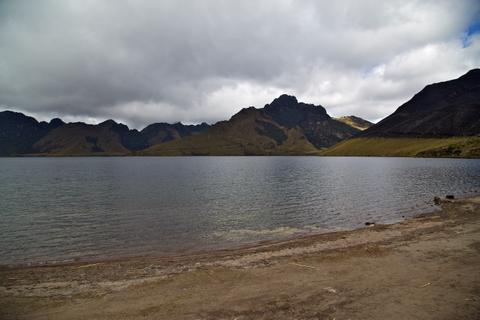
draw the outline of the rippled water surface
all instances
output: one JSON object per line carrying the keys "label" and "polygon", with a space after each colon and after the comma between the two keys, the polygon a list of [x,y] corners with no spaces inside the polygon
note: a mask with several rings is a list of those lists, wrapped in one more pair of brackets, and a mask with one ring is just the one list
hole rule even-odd
{"label": "rippled water surface", "polygon": [[284,157],[189,157],[161,158],[107,157],[103,158],[0,158],[0,264],[29,264],[101,259],[113,257],[158,254],[173,254],[190,251],[238,246],[263,240],[279,239],[297,234],[360,227],[367,221],[390,223],[423,212],[433,210],[432,199],[435,195],[454,194],[458,196],[466,196],[480,192],[480,161],[456,159]]}

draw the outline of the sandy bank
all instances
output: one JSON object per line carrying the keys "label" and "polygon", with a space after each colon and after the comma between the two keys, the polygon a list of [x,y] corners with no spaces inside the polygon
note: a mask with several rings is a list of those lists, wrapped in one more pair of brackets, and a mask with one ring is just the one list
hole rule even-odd
{"label": "sandy bank", "polygon": [[9,269],[0,270],[0,319],[480,319],[480,197],[442,203],[442,211],[432,216],[414,219],[387,226],[380,225],[352,231],[310,236],[280,243],[251,248],[170,258],[146,258],[78,265]]}

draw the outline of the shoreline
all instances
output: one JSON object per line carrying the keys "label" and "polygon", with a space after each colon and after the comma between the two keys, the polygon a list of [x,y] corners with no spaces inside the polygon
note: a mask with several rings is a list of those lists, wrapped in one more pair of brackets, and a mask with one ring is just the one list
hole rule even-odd
{"label": "shoreline", "polygon": [[[56,267],[76,267],[84,265],[126,262],[144,261],[148,260],[155,261],[178,259],[203,256],[221,256],[227,254],[254,251],[258,249],[274,247],[290,244],[294,245],[298,242],[305,241],[319,241],[323,238],[329,239],[333,238],[338,234],[348,234],[356,231],[368,229],[374,227],[386,227],[412,220],[427,218],[435,215],[442,210],[440,206],[436,206],[430,211],[416,214],[410,217],[402,218],[401,220],[391,223],[379,223],[373,222],[373,225],[367,225],[351,228],[325,229],[325,231],[300,231],[287,236],[279,236],[273,239],[261,240],[248,242],[241,244],[215,248],[215,247],[199,249],[186,249],[171,254],[165,253],[137,255],[123,255],[114,257],[102,258],[80,259],[73,261],[67,261],[53,262],[49,261],[34,263],[0,264],[0,271],[5,270],[13,270],[43,268]],[[480,197],[480,194],[472,196],[470,195],[457,197],[456,200],[467,200],[471,198]]]}
{"label": "shoreline", "polygon": [[[84,262],[71,264],[0,269],[0,319],[26,318],[31,319],[56,318],[131,319],[263,319],[262,309],[268,306],[265,318],[289,319],[294,318],[313,319],[315,314],[323,314],[318,319],[363,318],[359,315],[369,315],[369,319],[408,319],[408,312],[424,312],[425,306],[417,301],[428,300],[429,307],[434,304],[438,312],[426,313],[424,319],[450,318],[457,311],[455,318],[474,319],[480,314],[480,272],[476,268],[480,262],[480,196],[441,202],[441,210],[387,225],[378,225],[351,230],[300,236],[291,239],[232,249],[173,256],[153,257],[138,257],[89,263]],[[357,305],[357,298],[368,304],[375,300],[381,306],[385,292],[391,292],[392,298],[402,301],[410,307],[400,310],[389,308],[367,308]],[[397,316],[385,313],[388,309],[400,312]],[[465,312],[458,318],[459,302]],[[425,295],[425,291],[435,289],[435,294]],[[307,294],[308,298],[297,300]]]}
{"label": "shoreline", "polygon": [[[253,250],[264,247],[272,247],[279,245],[305,240],[314,240],[320,237],[325,237],[330,238],[329,235],[334,235],[338,233],[350,233],[359,230],[368,229],[374,226],[361,225],[363,226],[351,228],[325,229],[325,231],[307,231],[294,233],[288,236],[279,236],[278,238],[248,242],[241,244],[230,246],[180,250],[179,252],[171,253],[148,254],[140,255],[123,255],[104,258],[79,259],[74,261],[65,261],[53,262],[49,261],[33,263],[0,264],[0,271],[5,270],[12,270],[42,268],[47,267],[77,267],[82,265],[127,262],[125,261],[165,260],[186,258],[196,256],[220,256],[224,254]],[[431,211],[422,212],[406,218],[402,218],[398,221],[390,223],[378,223],[372,221],[376,227],[382,226],[386,227],[416,219],[434,216],[442,210],[439,205],[435,205]],[[460,195],[455,198],[455,201],[472,199],[480,196],[476,191],[472,194]]]}
{"label": "shoreline", "polygon": [[475,160],[480,159],[480,156],[462,156],[448,155],[440,156],[418,155],[351,155],[347,154],[341,155],[335,155],[323,154],[327,149],[319,149],[317,153],[295,154],[263,154],[253,155],[249,154],[240,155],[242,154],[234,155],[227,154],[221,155],[222,154],[214,155],[192,155],[188,154],[184,155],[150,155],[128,154],[117,155],[113,154],[103,155],[88,154],[82,155],[66,155],[44,154],[28,154],[4,156],[0,156],[0,159],[31,158],[111,158],[169,158],[192,157],[323,157],[338,158],[345,157],[350,158],[355,157],[364,158],[362,157],[373,158],[405,158],[428,159],[452,159]]}

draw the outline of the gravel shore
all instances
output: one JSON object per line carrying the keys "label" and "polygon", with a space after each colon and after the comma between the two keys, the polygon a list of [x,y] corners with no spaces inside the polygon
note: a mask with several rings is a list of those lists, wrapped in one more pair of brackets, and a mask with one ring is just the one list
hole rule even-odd
{"label": "gravel shore", "polygon": [[308,236],[278,243],[271,243],[248,248],[174,257],[150,257],[80,264],[0,269],[0,319],[333,319],[480,319],[480,197],[441,202],[442,210],[429,215],[390,225],[375,225],[356,230]]}

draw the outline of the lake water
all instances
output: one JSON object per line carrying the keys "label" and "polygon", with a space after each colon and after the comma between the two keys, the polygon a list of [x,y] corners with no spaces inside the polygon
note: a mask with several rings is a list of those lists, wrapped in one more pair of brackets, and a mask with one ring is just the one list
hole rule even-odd
{"label": "lake water", "polygon": [[392,223],[420,213],[435,210],[432,197],[447,195],[466,196],[480,193],[480,160],[448,159],[300,157],[175,157],[171,158],[151,157],[103,157],[99,158],[0,158],[0,265],[52,263],[144,255],[162,255],[234,247],[266,240],[281,239],[301,234],[362,227],[366,221]]}

